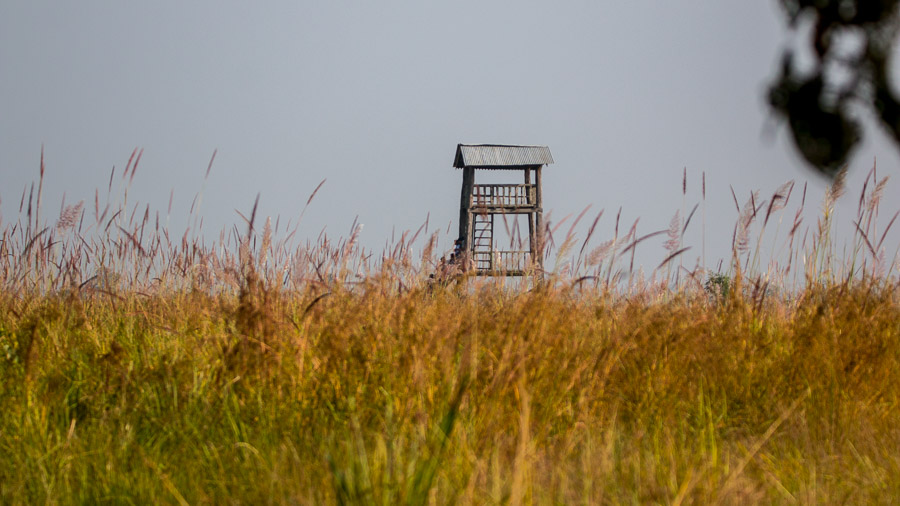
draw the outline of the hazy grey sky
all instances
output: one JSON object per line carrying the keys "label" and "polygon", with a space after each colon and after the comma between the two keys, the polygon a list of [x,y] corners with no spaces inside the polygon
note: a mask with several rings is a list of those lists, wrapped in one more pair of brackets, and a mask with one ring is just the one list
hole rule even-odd
{"label": "hazy grey sky", "polygon": [[[58,212],[60,199],[93,201],[95,187],[105,192],[111,166],[121,171],[135,146],[145,149],[129,198],[165,212],[174,187],[173,223],[181,227],[195,193],[203,191],[204,233],[214,237],[222,227],[240,222],[234,208],[247,212],[259,192],[262,214],[295,220],[313,188],[328,178],[299,226],[300,237],[315,237],[324,226],[332,235],[346,235],[356,214],[365,227],[360,240],[368,247],[380,247],[393,232],[417,228],[430,212],[432,227],[456,226],[461,173],[451,168],[456,143],[549,144],[556,162],[545,171],[545,206],[556,220],[592,205],[591,213],[607,209],[598,230],[604,239],[620,206],[628,223],[641,216],[641,232],[664,228],[682,204],[682,168],[688,171],[687,209],[700,200],[700,174],[707,172],[707,251],[727,255],[736,215],[729,184],[743,201],[754,188],[769,194],[785,180],[810,181],[810,199],[819,201],[826,183],[801,165],[782,128],[764,136],[769,119],[763,101],[766,83],[774,73],[779,48],[788,40],[776,2],[739,0],[502,2],[498,1],[413,2],[291,1],[160,1],[146,2],[7,0],[0,4],[0,198],[4,221],[15,219],[22,188],[37,177],[41,145],[45,149],[47,213]],[[898,177],[898,150],[874,127],[852,162],[851,195],[857,192],[876,155],[881,174]],[[855,214],[855,196],[847,198],[838,219],[847,225]],[[900,205],[895,183],[884,200],[888,218]],[[202,179],[212,152],[219,150],[208,182]],[[687,256],[700,256],[699,243]]]}

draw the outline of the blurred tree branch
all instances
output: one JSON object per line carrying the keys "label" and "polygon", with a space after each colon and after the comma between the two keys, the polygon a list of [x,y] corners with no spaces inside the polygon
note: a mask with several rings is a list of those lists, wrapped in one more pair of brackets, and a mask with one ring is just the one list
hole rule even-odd
{"label": "blurred tree branch", "polygon": [[821,172],[833,176],[844,165],[862,136],[861,128],[851,109],[860,106],[873,112],[900,148],[900,100],[890,85],[890,70],[891,58],[898,32],[898,7],[900,0],[779,0],[792,31],[800,33],[808,32],[812,62],[803,61],[807,53],[798,56],[793,47],[786,47],[781,56],[781,70],[769,87],[768,100],[773,111],[788,122],[794,143],[806,161]]}

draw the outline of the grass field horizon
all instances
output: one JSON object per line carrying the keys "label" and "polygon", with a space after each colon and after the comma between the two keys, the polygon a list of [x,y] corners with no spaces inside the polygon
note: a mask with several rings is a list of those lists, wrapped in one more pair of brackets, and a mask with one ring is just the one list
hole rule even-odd
{"label": "grass field horizon", "polygon": [[[0,223],[0,503],[322,504],[895,503],[900,498],[900,313],[897,251],[890,252],[897,213],[879,217],[879,204],[889,182],[872,169],[862,188],[849,195],[840,174],[821,200],[792,183],[734,204],[739,216],[721,269],[686,264],[685,231],[705,221],[705,175],[702,201],[677,211],[667,229],[644,233],[616,218],[613,237],[594,234],[602,214],[570,217],[543,230],[547,267],[533,279],[431,278],[441,255],[441,230],[409,231],[377,253],[360,247],[356,237],[299,239],[294,228],[258,218],[255,204],[239,224],[212,241],[195,232],[173,237],[150,205],[129,202],[128,190],[141,157],[137,150],[120,175],[113,172],[105,198],[61,206],[49,216],[42,201],[43,177],[22,196],[17,221]],[[858,197],[855,232],[845,245],[835,237],[835,201]],[[646,270],[634,264],[635,251],[664,238],[659,261]],[[816,223],[807,223],[802,210],[819,209]],[[583,238],[574,233],[580,221],[592,224]],[[192,210],[187,222],[202,228],[202,218]],[[314,187],[305,205],[316,205]]]}

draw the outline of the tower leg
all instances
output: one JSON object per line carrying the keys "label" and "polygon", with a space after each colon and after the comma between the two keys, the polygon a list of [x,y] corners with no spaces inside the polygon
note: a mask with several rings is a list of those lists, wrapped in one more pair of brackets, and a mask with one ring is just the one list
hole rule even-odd
{"label": "tower leg", "polygon": [[535,239],[534,246],[536,252],[535,259],[535,266],[540,276],[543,271],[543,238],[542,201],[542,189],[541,185],[542,179],[541,175],[542,171],[540,167],[535,169],[535,210],[534,219],[535,223],[534,234]]}
{"label": "tower leg", "polygon": [[467,250],[470,243],[470,229],[471,215],[470,211],[472,199],[472,195],[474,186],[474,168],[464,168],[463,181],[461,192],[460,214],[459,225],[459,234],[458,238],[463,241],[463,250]]}
{"label": "tower leg", "polygon": [[473,240],[473,216],[471,210],[475,176],[474,172],[475,168],[464,168],[463,181],[461,192],[461,199],[460,210],[458,242],[456,249],[459,253],[459,258],[455,258],[461,271],[466,273],[469,269],[469,259],[472,258]]}
{"label": "tower leg", "polygon": [[528,234],[529,240],[530,262],[531,265],[527,266],[530,269],[536,269],[538,265],[537,262],[537,248],[536,250],[537,241],[535,234],[535,213],[528,213]]}

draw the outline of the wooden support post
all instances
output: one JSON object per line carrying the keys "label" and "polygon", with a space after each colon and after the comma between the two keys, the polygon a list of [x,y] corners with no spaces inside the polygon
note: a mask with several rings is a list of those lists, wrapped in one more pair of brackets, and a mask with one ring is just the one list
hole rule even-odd
{"label": "wooden support post", "polygon": [[494,256],[495,249],[494,244],[495,218],[496,214],[492,213],[490,215],[490,230],[491,230],[489,243],[490,259],[490,267],[491,271],[498,271],[498,265],[495,265],[495,262],[499,263],[499,259]]}
{"label": "wooden support post", "polygon": [[532,214],[534,217],[534,241],[533,245],[536,254],[534,258],[535,266],[539,271],[543,271],[543,230],[542,207],[542,179],[541,177],[542,169],[540,166],[535,169],[535,208]]}
{"label": "wooden support post", "polygon": [[531,259],[531,262],[536,269],[537,265],[537,253],[538,253],[535,234],[535,213],[529,211],[528,215],[528,227],[529,247],[529,251]]}
{"label": "wooden support post", "polygon": [[475,168],[464,168],[463,181],[461,192],[461,198],[459,236],[461,242],[460,257],[456,259],[461,265],[462,272],[468,272],[474,258],[474,219],[472,211],[472,204],[475,181]]}
{"label": "wooden support post", "polygon": [[459,239],[462,240],[463,251],[470,251],[472,243],[472,216],[470,212],[474,185],[474,168],[464,168],[463,181],[461,192],[461,199],[459,225]]}
{"label": "wooden support post", "polygon": [[[528,229],[529,251],[531,258],[532,269],[537,267],[537,256],[535,230],[535,214],[533,210],[529,210],[527,214],[528,220]],[[526,205],[534,205],[531,189],[528,187],[531,183],[531,169],[527,167],[524,171],[524,183],[526,187],[524,188]],[[526,265],[522,265],[523,269],[527,267]]]}

